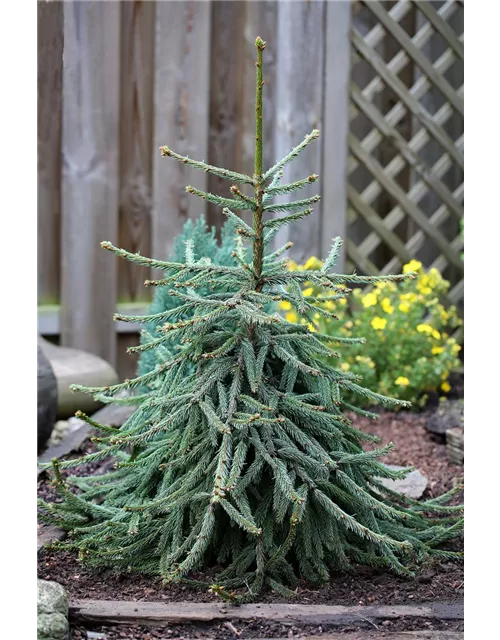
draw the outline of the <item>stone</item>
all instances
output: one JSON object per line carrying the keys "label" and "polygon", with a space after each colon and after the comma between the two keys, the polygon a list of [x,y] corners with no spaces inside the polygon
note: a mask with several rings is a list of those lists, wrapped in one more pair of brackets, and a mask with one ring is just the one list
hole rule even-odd
{"label": "stone", "polygon": [[[407,475],[404,479],[399,479],[379,478],[380,483],[388,488],[401,494],[414,499],[418,499],[423,495],[428,483],[428,479],[418,470],[414,470]],[[403,470],[405,467],[394,465],[385,465],[392,470]]]}
{"label": "stone", "polygon": [[87,352],[72,348],[57,346],[40,337],[39,345],[52,366],[57,382],[58,401],[57,410],[57,418],[65,419],[73,415],[78,410],[91,414],[101,406],[92,396],[81,392],[73,393],[69,387],[73,384],[80,384],[86,386],[104,386],[116,384],[119,380],[116,372],[110,364],[98,356]]}
{"label": "stone", "polygon": [[47,581],[38,579],[37,584],[38,591],[37,608],[38,613],[43,613],[50,614],[56,612],[62,613],[64,615],[68,615],[68,599],[64,587],[58,583],[53,581]]}
{"label": "stone", "polygon": [[65,437],[68,431],[68,421],[64,420],[60,420],[55,423],[50,439],[50,445],[56,445],[60,444]]}
{"label": "stone", "polygon": [[58,393],[57,380],[50,362],[38,344],[38,366],[37,389],[38,393],[37,408],[37,439],[38,453],[42,450],[51,436],[56,419],[58,400]]}
{"label": "stone", "polygon": [[37,580],[37,587],[38,592],[37,603],[37,640],[67,640],[69,634],[68,613],[68,598],[65,590],[60,584],[51,581]]}
{"label": "stone", "polygon": [[448,400],[441,402],[439,406],[433,414],[428,419],[426,425],[427,430],[433,433],[443,435],[445,434],[447,430],[457,428],[463,428],[464,424],[464,399],[458,399],[456,400]]}
{"label": "stone", "polygon": [[67,640],[69,631],[68,619],[62,614],[57,612],[52,614],[38,614],[37,621],[37,640]]}

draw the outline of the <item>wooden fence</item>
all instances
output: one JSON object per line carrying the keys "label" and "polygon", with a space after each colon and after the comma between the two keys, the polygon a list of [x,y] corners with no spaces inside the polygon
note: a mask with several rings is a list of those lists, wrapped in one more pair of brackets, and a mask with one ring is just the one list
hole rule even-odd
{"label": "wooden fence", "polygon": [[321,130],[321,143],[309,147],[290,168],[287,179],[298,179],[313,171],[321,175],[321,201],[314,216],[286,232],[294,243],[293,256],[300,261],[313,254],[324,255],[334,234],[346,238],[343,267],[363,273],[395,272],[412,256],[421,259],[426,266],[437,266],[452,283],[449,299],[460,304],[463,294],[462,240],[459,231],[463,199],[463,3],[458,1],[338,2],[319,0],[293,2],[215,1],[38,2],[38,69],[39,101],[38,263],[39,331],[60,338],[61,343],[95,352],[118,366],[121,373],[133,370],[133,360],[124,354],[126,345],[137,342],[137,328],[111,321],[116,307],[139,310],[147,304],[149,292],[142,285],[148,270],[124,264],[98,247],[103,238],[144,254],[165,257],[186,219],[205,213],[210,224],[221,225],[221,212],[184,193],[185,184],[223,194],[228,185],[159,156],[158,146],[167,144],[179,152],[245,173],[253,171],[254,39],[258,35],[267,40],[264,135],[266,164],[271,164],[316,127]]}

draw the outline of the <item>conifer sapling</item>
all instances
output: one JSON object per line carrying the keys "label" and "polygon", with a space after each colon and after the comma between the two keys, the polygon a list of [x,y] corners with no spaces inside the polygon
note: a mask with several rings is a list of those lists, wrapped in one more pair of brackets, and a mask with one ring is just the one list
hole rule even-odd
{"label": "conifer sapling", "polygon": [[[93,566],[161,575],[166,582],[185,580],[192,571],[215,565],[223,567],[210,591],[228,600],[236,597],[231,590],[241,588],[240,598],[253,599],[265,585],[288,596],[300,578],[319,584],[335,573],[353,570],[359,564],[409,575],[430,555],[456,556],[437,547],[462,532],[462,507],[445,505],[457,488],[440,497],[419,502],[389,491],[379,479],[403,477],[406,473],[389,469],[379,461],[392,445],[365,451],[362,445],[378,439],[357,429],[344,411],[377,417],[343,400],[345,392],[386,405],[405,404],[364,389],[359,378],[326,362],[339,357],[331,345],[355,341],[309,331],[305,326],[288,322],[273,310],[274,303],[288,301],[305,318],[317,313],[335,317],[301,294],[304,281],[330,290],[333,301],[349,294],[348,284],[361,285],[379,280],[400,280],[413,274],[379,277],[336,274],[333,270],[341,242],[337,237],[321,270],[288,271],[283,255],[290,245],[273,250],[273,239],[282,225],[292,224],[310,214],[317,196],[274,204],[274,197],[294,192],[319,178],[314,173],[288,185],[282,182],[283,168],[320,135],[316,129],[269,170],[262,166],[263,41],[257,37],[255,171],[253,177],[199,162],[162,147],[161,154],[230,181],[227,198],[187,187],[188,192],[221,206],[251,250],[247,255],[241,242],[232,255],[233,265],[215,265],[205,257],[196,256],[188,241],[184,262],[166,262],[132,254],[103,241],[102,247],[129,261],[164,271],[164,279],[146,282],[150,286],[167,287],[179,305],[144,317],[116,316],[123,321],[158,324],[155,338],[128,350],[138,352],[161,349],[176,341],[180,348],[155,369],[130,381],[104,388],[75,387],[110,403],[133,403],[138,408],[120,429],[104,426],[82,416],[97,432],[98,451],[78,460],[52,463],[62,502],[55,504],[40,503],[42,517],[71,533],[69,540],[58,546],[78,550],[80,559]],[[62,478],[61,469],[110,456],[116,459],[115,470],[100,476]],[[253,226],[246,224],[236,212],[252,211]],[[124,398],[119,393],[139,389],[140,393]]]}

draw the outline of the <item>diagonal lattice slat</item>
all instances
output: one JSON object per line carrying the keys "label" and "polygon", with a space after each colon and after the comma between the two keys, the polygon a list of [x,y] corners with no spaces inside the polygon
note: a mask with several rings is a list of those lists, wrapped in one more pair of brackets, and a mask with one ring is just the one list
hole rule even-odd
{"label": "diagonal lattice slat", "polygon": [[[459,232],[459,222],[463,217],[463,58],[463,3],[453,0],[430,3],[422,0],[400,0],[393,3],[376,1],[363,2],[351,30],[352,61],[354,73],[351,80],[349,114],[350,122],[347,195],[349,203],[346,256],[359,271],[369,274],[395,272],[412,257],[422,257],[426,268],[437,267],[452,283],[447,300],[460,304],[463,299],[463,240]],[[358,28],[360,19],[363,24],[364,37]]]}

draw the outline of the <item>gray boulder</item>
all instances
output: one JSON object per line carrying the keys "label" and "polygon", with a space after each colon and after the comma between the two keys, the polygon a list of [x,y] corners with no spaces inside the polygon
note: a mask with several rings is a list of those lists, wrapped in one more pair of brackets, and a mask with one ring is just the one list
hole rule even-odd
{"label": "gray boulder", "polygon": [[37,640],[67,640],[69,634],[68,613],[68,599],[64,588],[58,583],[49,581],[37,580],[37,587],[38,592],[37,603]]}
{"label": "gray boulder", "polygon": [[[428,484],[428,480],[419,470],[414,470],[407,475],[404,479],[399,479],[379,478],[380,483],[388,488],[401,494],[414,499],[419,499],[423,494]],[[400,466],[392,465],[385,465],[394,470],[401,470],[405,468]]]}
{"label": "gray boulder", "polygon": [[89,414],[97,410],[102,405],[94,400],[93,396],[80,392],[71,392],[70,385],[77,384],[94,387],[112,385],[118,383],[118,375],[111,365],[101,358],[93,354],[73,348],[63,347],[52,344],[43,339],[39,339],[39,345],[50,362],[57,380],[58,401],[57,418],[64,419],[70,417],[79,409]]}
{"label": "gray boulder", "polygon": [[57,380],[49,360],[38,344],[38,376],[37,380],[38,392],[37,439],[38,453],[42,450],[50,437],[56,420],[58,395],[57,392]]}
{"label": "gray boulder", "polygon": [[426,425],[427,430],[433,433],[444,435],[448,429],[463,428],[464,424],[464,399],[458,399],[456,400],[448,400],[441,402],[437,409],[428,419]]}

